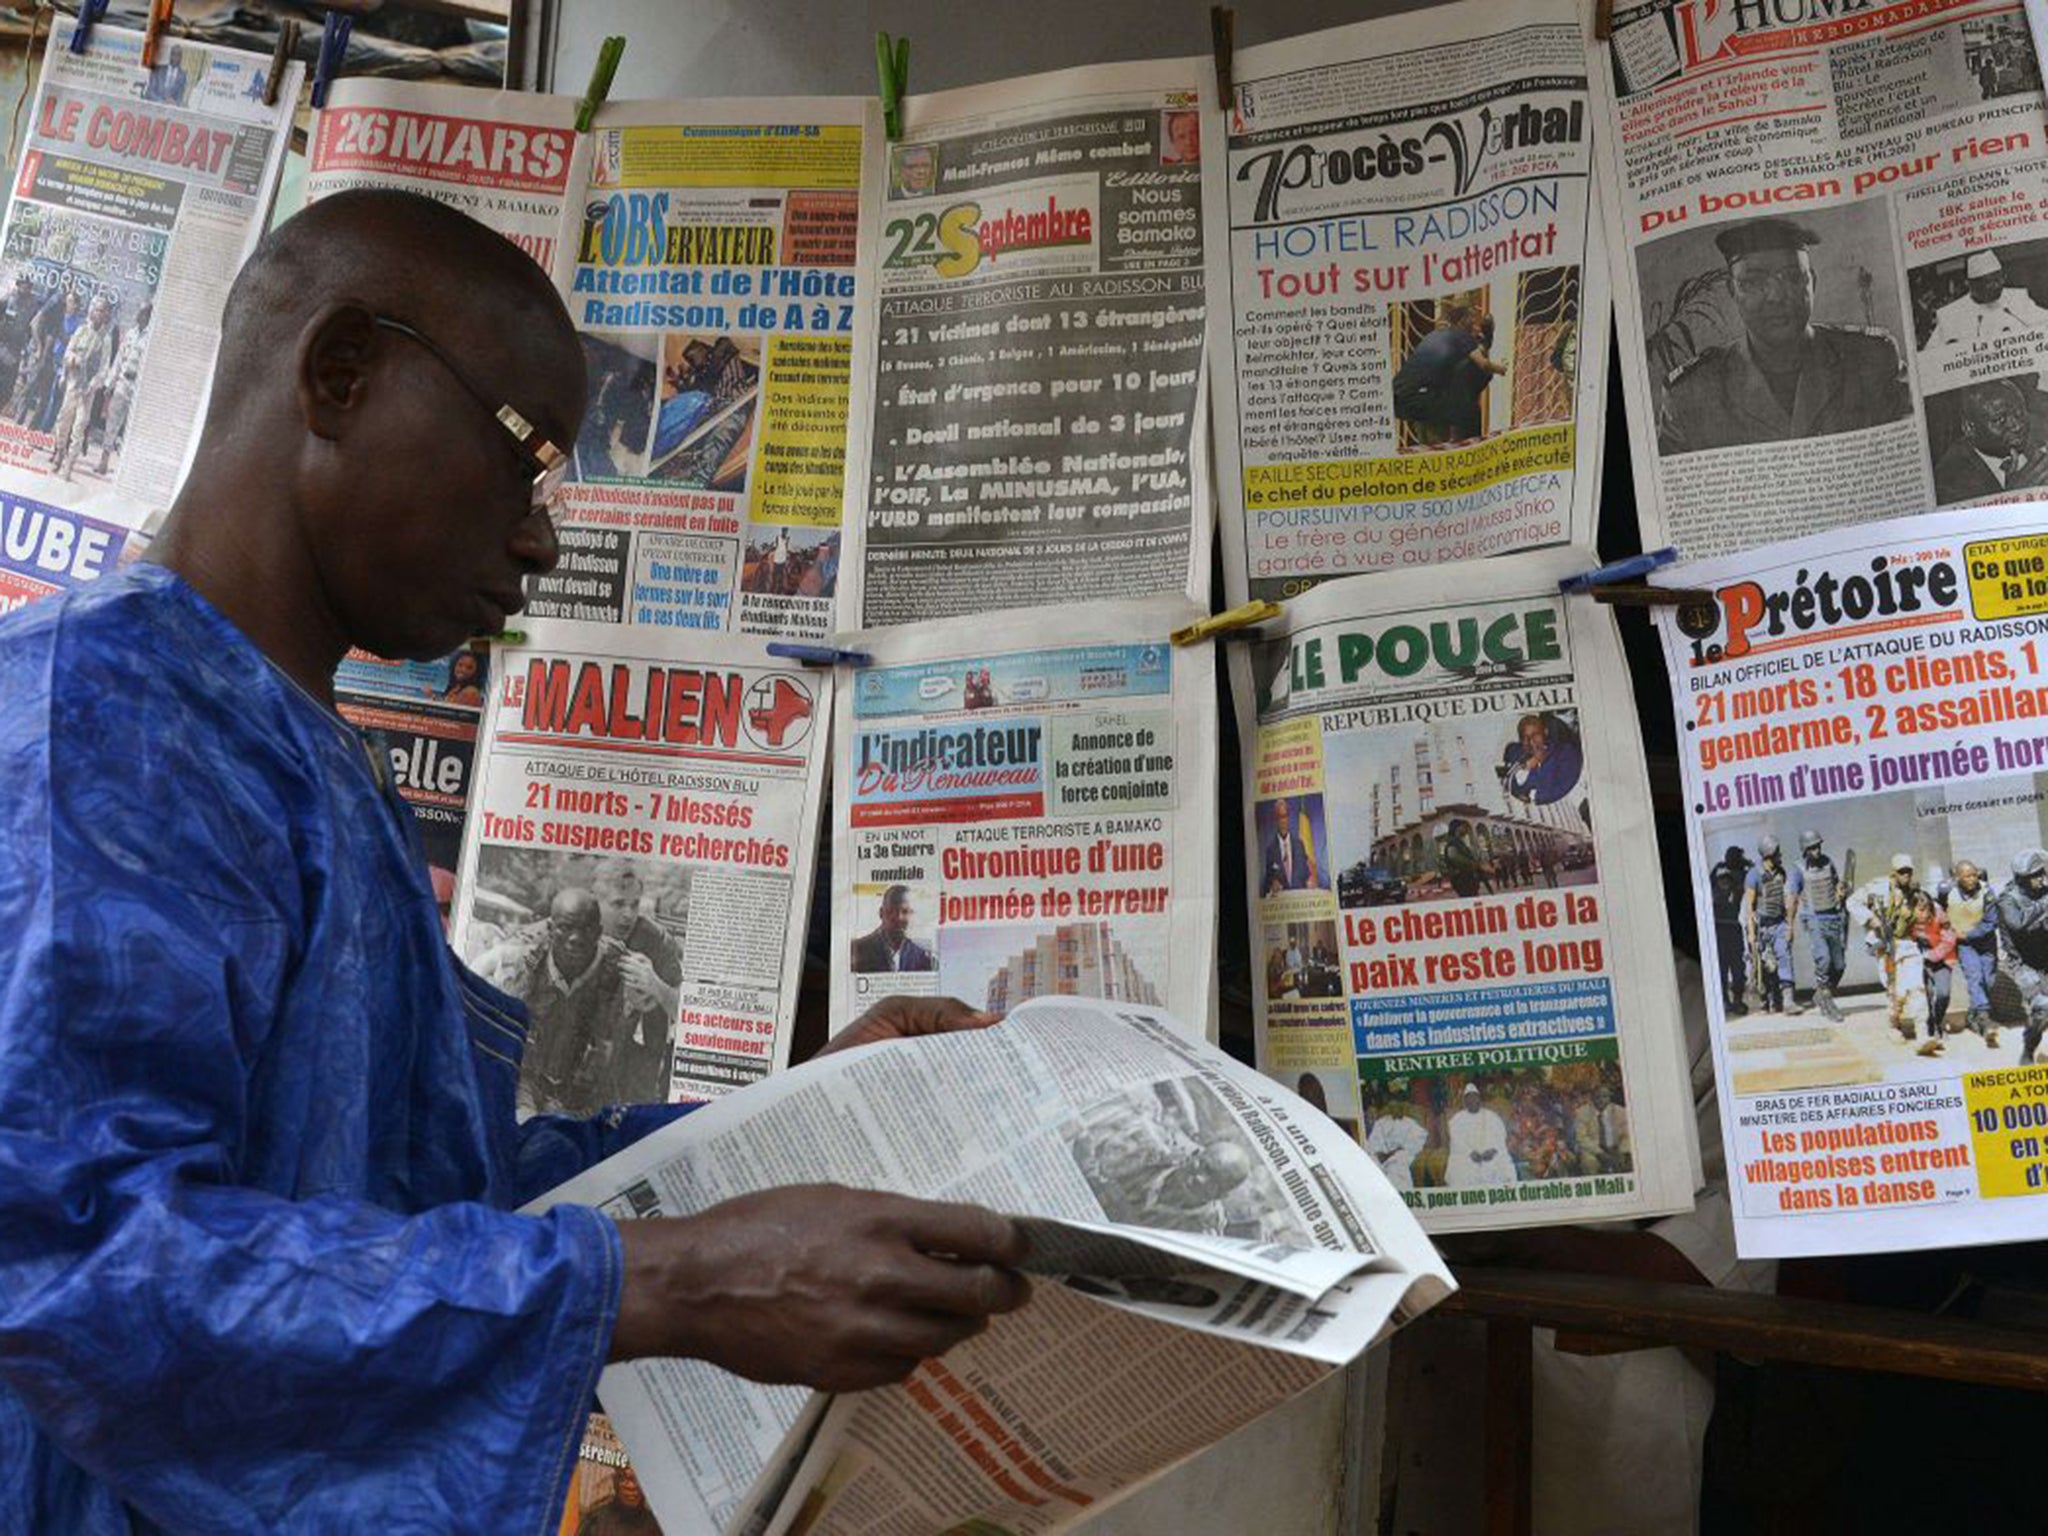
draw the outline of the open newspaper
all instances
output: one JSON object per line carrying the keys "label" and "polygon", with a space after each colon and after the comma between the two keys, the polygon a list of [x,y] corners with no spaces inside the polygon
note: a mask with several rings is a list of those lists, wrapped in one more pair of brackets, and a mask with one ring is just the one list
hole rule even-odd
{"label": "open newspaper", "polygon": [[1597,78],[1605,186],[1618,220],[1615,271],[1621,357],[1644,541],[1703,557],[1872,518],[2035,493],[2048,481],[2048,275],[2036,252],[2047,231],[2048,112],[2022,6],[1971,0],[1656,0],[1618,6]]}
{"label": "open newspaper", "polygon": [[1204,317],[1199,92],[1202,60],[1104,65],[905,99],[902,141],[888,145],[888,170],[867,189],[868,218],[879,227],[874,364],[860,379],[845,500],[852,584],[843,617],[848,626],[894,624],[1011,607],[1173,591],[1204,599],[1209,591],[1209,500],[1202,372]]}
{"label": "open newspaper", "polygon": [[698,1361],[649,1359],[607,1369],[599,1394],[667,1536],[826,1536],[875,1530],[1047,1532],[1065,1529],[1302,1390],[1450,1293],[1450,1274],[1369,1158],[1322,1114],[1196,1039],[1164,1011],[1132,1005],[1049,997],[1028,1003],[991,1030],[878,1045],[822,1059],[701,1110],[555,1191],[543,1203],[590,1203],[619,1218],[687,1215],[732,1196],[775,1185],[824,1181],[983,1204],[1027,1220],[1039,1281],[1030,1304],[895,1387],[831,1399],[749,1383]]}
{"label": "open newspaper", "polygon": [[841,1028],[882,995],[938,993],[999,1012],[1039,995],[1077,995],[1163,1006],[1193,1022],[1208,1019],[1213,1009],[1217,776],[1213,647],[1174,648],[1167,636],[1203,612],[1184,597],[1170,595],[1076,608],[1025,609],[869,631],[845,642],[872,656],[872,666],[841,670],[836,738],[832,1024]]}
{"label": "open newspaper", "polygon": [[1863,524],[1677,569],[1659,580],[1714,591],[1714,604],[1660,615],[1681,732],[1690,849],[1708,992],[1737,1242],[1745,1257],[1789,1256],[2019,1241],[2048,1234],[2048,756],[2048,504],[2034,503]]}
{"label": "open newspaper", "polygon": [[1206,168],[1219,499],[1230,600],[1286,598],[1334,577],[1573,543],[1590,550],[1599,477],[1608,327],[1607,265],[1595,188],[1586,47],[1573,0],[1467,0],[1236,51],[1233,93]]}
{"label": "open newspaper", "polygon": [[83,54],[70,51],[74,22],[60,17],[48,40],[0,242],[0,608],[82,584],[105,571],[172,501],[202,420],[228,286],[264,229],[282,165],[302,68],[290,63],[275,106],[263,104],[267,57],[167,38],[155,69],[141,67],[141,34],[100,24]]}
{"label": "open newspaper", "polygon": [[1259,1065],[1347,1126],[1432,1231],[1644,1216],[1689,1208],[1697,1169],[1697,1137],[1635,708],[1611,611],[1584,596],[1562,597],[1556,583],[1584,563],[1568,549],[1432,568],[1393,582],[1357,577],[1313,590],[1232,658],[1245,772],[1246,848]]}

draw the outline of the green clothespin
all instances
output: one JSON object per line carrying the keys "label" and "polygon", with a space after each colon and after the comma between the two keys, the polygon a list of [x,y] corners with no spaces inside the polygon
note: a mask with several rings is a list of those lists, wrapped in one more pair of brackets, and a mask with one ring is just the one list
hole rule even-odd
{"label": "green clothespin", "polygon": [[578,104],[575,126],[577,133],[589,132],[597,110],[607,99],[626,44],[625,36],[607,36],[601,45],[586,92]]}
{"label": "green clothespin", "polygon": [[884,113],[885,135],[889,141],[898,141],[902,135],[902,99],[907,90],[909,45],[907,36],[892,42],[888,33],[878,31],[876,45],[878,89]]}

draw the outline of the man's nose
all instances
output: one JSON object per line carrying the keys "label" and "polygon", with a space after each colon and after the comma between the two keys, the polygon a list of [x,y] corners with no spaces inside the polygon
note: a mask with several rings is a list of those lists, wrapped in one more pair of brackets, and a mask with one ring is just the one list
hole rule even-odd
{"label": "man's nose", "polygon": [[535,507],[514,531],[510,547],[514,556],[530,574],[547,575],[558,565],[560,548],[551,511],[545,507]]}

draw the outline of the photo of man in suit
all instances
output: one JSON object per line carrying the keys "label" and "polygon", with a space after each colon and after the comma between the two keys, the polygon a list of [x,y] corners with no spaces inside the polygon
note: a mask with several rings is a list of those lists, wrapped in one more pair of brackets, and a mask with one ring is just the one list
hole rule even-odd
{"label": "photo of man in suit", "polygon": [[877,927],[853,940],[851,947],[851,969],[856,974],[891,972],[929,972],[936,969],[936,961],[930,950],[910,937],[909,931],[914,915],[910,891],[906,885],[896,884],[885,889],[880,902]]}
{"label": "photo of man in suit", "polygon": [[1956,436],[1936,458],[1933,467],[1936,503],[1947,506],[2038,486],[2048,477],[2048,455],[2035,440],[2034,427],[2022,387],[2013,379],[1998,379],[1970,386],[1961,392]]}
{"label": "photo of man in suit", "polygon": [[1260,893],[1267,897],[1285,890],[1329,888],[1329,880],[1319,854],[1323,829],[1323,810],[1320,796],[1306,796],[1297,801],[1284,796],[1260,808],[1262,865]]}

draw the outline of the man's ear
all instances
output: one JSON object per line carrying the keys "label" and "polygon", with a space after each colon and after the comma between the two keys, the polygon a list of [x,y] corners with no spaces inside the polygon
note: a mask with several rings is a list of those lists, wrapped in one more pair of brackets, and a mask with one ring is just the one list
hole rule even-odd
{"label": "man's ear", "polygon": [[340,301],[324,308],[309,320],[299,336],[297,364],[297,395],[305,425],[318,437],[332,441],[343,434],[347,417],[362,405],[368,386],[371,356],[377,339],[374,317],[369,309],[355,301]]}

